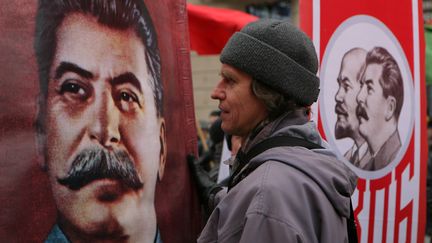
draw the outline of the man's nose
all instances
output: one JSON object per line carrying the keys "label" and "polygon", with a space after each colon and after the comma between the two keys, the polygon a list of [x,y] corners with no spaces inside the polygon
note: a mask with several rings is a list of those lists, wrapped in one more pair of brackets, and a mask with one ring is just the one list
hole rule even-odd
{"label": "man's nose", "polygon": [[95,140],[103,146],[107,148],[111,148],[120,142],[120,132],[119,128],[120,120],[120,112],[117,108],[113,99],[109,92],[104,92],[95,104],[94,118],[90,125],[90,139]]}
{"label": "man's nose", "polygon": [[343,101],[343,94],[342,94],[343,92],[341,87],[340,86],[335,96],[335,101],[339,103],[342,103]]}
{"label": "man's nose", "polygon": [[362,86],[359,91],[356,97],[357,104],[358,103],[364,103],[366,91],[364,86]]}
{"label": "man's nose", "polygon": [[221,100],[225,99],[225,94],[224,90],[222,86],[222,81],[220,81],[217,85],[212,91],[211,94],[211,98],[213,99],[217,99]]}

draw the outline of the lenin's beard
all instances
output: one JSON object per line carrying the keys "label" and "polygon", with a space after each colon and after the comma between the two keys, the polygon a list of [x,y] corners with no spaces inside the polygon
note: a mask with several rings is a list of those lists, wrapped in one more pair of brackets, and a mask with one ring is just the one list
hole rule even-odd
{"label": "lenin's beard", "polygon": [[136,170],[132,161],[126,152],[120,151],[109,152],[102,149],[93,149],[89,150],[85,150],[78,154],[72,164],[67,176],[64,178],[59,178],[57,179],[60,184],[66,186],[72,190],[78,190],[87,185],[93,181],[101,179],[111,179],[120,181],[123,186],[136,190],[142,188],[143,184],[140,180]]}
{"label": "lenin's beard", "polygon": [[335,137],[336,139],[340,139],[350,137],[352,136],[352,130],[346,127],[341,126],[339,121],[337,121],[335,127]]}

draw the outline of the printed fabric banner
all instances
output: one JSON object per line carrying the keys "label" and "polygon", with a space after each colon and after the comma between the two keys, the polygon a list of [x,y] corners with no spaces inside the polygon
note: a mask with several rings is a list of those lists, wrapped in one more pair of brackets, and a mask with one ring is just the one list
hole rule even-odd
{"label": "printed fabric banner", "polygon": [[14,1],[2,0],[0,11],[0,83],[2,88],[0,94],[0,242],[140,242],[189,243],[195,240],[202,226],[198,198],[190,178],[185,155],[197,151],[188,38],[186,4],[184,0],[18,0]]}
{"label": "printed fabric banner", "polygon": [[393,2],[382,0],[347,1],[343,0],[312,0],[301,3],[300,16],[301,26],[313,39],[320,58],[320,98],[314,112],[321,132],[335,152],[359,177],[357,188],[352,198],[355,216],[358,220],[358,231],[360,242],[405,243],[424,241],[425,210],[425,187],[427,154],[425,93],[423,28],[421,12],[421,1],[413,0],[404,0]]}

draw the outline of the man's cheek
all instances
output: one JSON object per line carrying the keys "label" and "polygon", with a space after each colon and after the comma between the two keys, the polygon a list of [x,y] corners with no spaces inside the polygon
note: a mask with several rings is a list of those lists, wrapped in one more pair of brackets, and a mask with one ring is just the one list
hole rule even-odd
{"label": "man's cheek", "polygon": [[87,141],[90,141],[86,132],[86,126],[87,122],[83,119],[70,119],[66,116],[58,115],[49,128],[51,136],[49,137],[50,141],[49,146],[54,146],[53,150],[56,155],[57,159],[64,161],[69,161],[71,156],[77,152],[76,149],[80,147],[89,147],[93,146],[89,143],[83,144]]}

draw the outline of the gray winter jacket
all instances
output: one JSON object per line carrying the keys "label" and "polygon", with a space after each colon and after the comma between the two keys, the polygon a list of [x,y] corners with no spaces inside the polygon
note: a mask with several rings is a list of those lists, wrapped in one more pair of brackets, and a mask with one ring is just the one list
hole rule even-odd
{"label": "gray winter jacket", "polygon": [[[357,177],[347,166],[337,159],[330,149],[319,149],[309,150],[303,147],[278,147],[265,151],[250,161],[267,161],[257,168],[228,192],[218,204],[211,215],[197,242],[246,243],[293,243],[298,242],[313,243],[317,242],[326,243],[339,243],[348,242],[346,222],[350,215],[350,196],[355,189]],[[252,146],[266,138],[273,136],[288,135],[302,138],[328,148],[328,146],[320,136],[314,123],[307,121],[307,117],[300,111],[286,114],[262,128],[257,135],[247,141],[243,147],[244,153],[248,151]]]}

